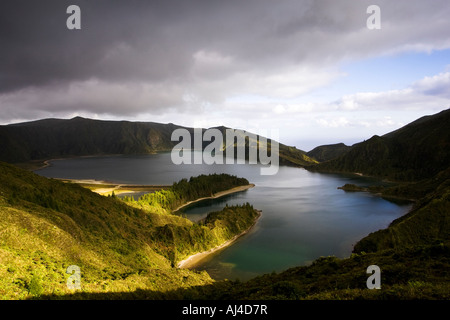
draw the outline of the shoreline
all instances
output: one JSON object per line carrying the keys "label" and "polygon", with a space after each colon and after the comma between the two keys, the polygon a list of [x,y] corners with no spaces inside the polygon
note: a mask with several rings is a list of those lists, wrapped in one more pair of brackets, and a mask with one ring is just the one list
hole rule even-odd
{"label": "shoreline", "polygon": [[235,187],[224,191],[221,191],[208,197],[199,198],[195,200],[190,201],[184,204],[179,206],[176,208],[172,210],[172,214],[182,209],[183,208],[195,203],[205,200],[211,199],[215,199],[231,194],[244,191],[252,188],[256,185],[254,184],[247,184],[249,185]]}
{"label": "shoreline", "polygon": [[[101,195],[107,195],[113,192],[117,195],[123,193],[152,192],[172,187],[169,185],[149,185],[127,184],[111,182],[102,180],[88,179],[78,179],[54,178],[57,180],[68,183],[76,183],[92,191]],[[198,198],[181,205],[171,212],[175,213],[183,208],[188,206],[194,203],[209,199],[216,199],[231,194],[244,191],[254,187],[256,184],[247,184],[249,185],[240,186],[219,192],[209,197]]]}
{"label": "shoreline", "polygon": [[248,228],[239,234],[228,240],[222,244],[210,249],[206,251],[200,252],[189,256],[183,260],[177,263],[177,268],[184,269],[189,269],[199,265],[202,260],[207,257],[218,251],[227,247],[234,243],[235,241],[249,232],[256,224],[259,220],[262,215],[262,211],[254,209],[259,213],[253,224]]}
{"label": "shoreline", "polygon": [[101,195],[111,195],[113,191],[115,195],[123,193],[130,193],[147,192],[149,193],[163,189],[169,188],[172,185],[149,185],[127,184],[111,182],[102,180],[88,179],[77,179],[55,178],[57,180],[67,183],[75,183],[81,185],[81,186]]}

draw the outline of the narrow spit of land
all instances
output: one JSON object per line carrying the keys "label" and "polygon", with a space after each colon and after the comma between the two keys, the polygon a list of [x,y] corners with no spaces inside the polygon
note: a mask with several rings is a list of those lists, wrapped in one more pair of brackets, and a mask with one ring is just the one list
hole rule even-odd
{"label": "narrow spit of land", "polygon": [[247,184],[249,185],[240,186],[236,187],[213,194],[212,196],[199,198],[195,200],[193,200],[181,205],[173,210],[173,212],[177,212],[183,208],[195,203],[205,200],[210,199],[214,199],[222,197],[231,194],[244,191],[254,187],[256,185],[252,184]]}
{"label": "narrow spit of land", "polygon": [[[93,180],[71,179],[60,179],[65,182],[77,183],[90,190],[99,194],[107,196],[113,193],[117,195],[121,193],[146,192],[153,192],[171,187],[168,185],[138,185],[116,184],[105,181]],[[231,239],[218,246],[203,252],[196,253],[179,262],[177,266],[179,268],[191,268],[196,266],[206,257],[216,252],[233,244],[236,240],[249,232],[260,218],[262,212],[258,210],[258,216],[250,227],[241,233],[235,236]],[[208,197],[204,197],[190,201],[178,207],[171,212],[175,212],[194,203],[209,199],[216,199],[231,194],[244,191],[254,187],[254,184],[250,184],[236,187],[216,193]]]}
{"label": "narrow spit of land", "polygon": [[112,195],[113,191],[115,195],[123,193],[146,192],[151,193],[159,190],[166,189],[170,187],[170,185],[142,185],[122,184],[118,184],[100,180],[78,179],[58,179],[65,182],[76,183],[84,187],[89,189],[94,192],[105,196]]}
{"label": "narrow spit of land", "polygon": [[218,246],[203,252],[198,253],[194,254],[179,262],[177,265],[178,268],[192,268],[196,266],[204,259],[208,256],[220,250],[229,246],[235,242],[239,238],[243,236],[249,232],[255,225],[260,218],[262,213],[262,210],[257,210],[258,216],[250,227],[241,233],[235,236],[231,239]]}

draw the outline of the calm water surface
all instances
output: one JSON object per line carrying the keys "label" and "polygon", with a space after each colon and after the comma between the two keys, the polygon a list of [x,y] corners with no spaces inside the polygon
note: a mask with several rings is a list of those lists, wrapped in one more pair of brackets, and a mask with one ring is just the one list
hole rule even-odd
{"label": "calm water surface", "polygon": [[343,175],[311,173],[303,169],[287,167],[280,167],[278,173],[272,176],[261,176],[259,165],[172,165],[169,152],[155,155],[90,157],[52,161],[50,166],[35,172],[46,177],[76,179],[94,179],[119,183],[142,184],[170,184],[181,179],[201,174],[220,173],[227,173],[247,178],[255,187],[246,191],[234,194],[218,199],[205,201],[186,208],[182,213],[192,220],[202,219],[209,212],[222,209],[226,205],[250,203],[256,208],[263,211],[262,216],[253,229],[231,246],[207,258],[197,269],[206,270],[212,277],[245,280],[260,274],[281,271],[293,266],[306,265],[318,257],[332,255],[343,258],[351,254],[353,244],[369,233],[388,226],[391,221],[406,213],[412,206],[408,204],[396,204],[367,193],[346,192],[336,188],[348,182],[364,186],[381,182],[367,178]]}

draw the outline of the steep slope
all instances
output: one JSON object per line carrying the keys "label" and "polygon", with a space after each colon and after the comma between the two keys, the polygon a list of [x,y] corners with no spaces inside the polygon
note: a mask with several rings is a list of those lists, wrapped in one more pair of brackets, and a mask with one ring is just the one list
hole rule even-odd
{"label": "steep slope", "polygon": [[[69,120],[57,119],[47,119],[4,126],[0,126],[0,161],[12,163],[19,163],[34,160],[43,160],[75,156],[118,154],[147,154],[162,151],[170,151],[179,141],[171,141],[172,132],[176,129],[185,128],[191,135],[191,145],[194,146],[194,128],[186,128],[172,124],[163,124],[151,122],[111,121],[94,120],[77,117]],[[317,162],[305,155],[304,151],[280,144],[280,164],[306,166]],[[237,130],[238,136],[245,133],[241,130]],[[221,132],[225,133],[226,127],[220,127]],[[203,148],[211,142],[204,141]],[[248,155],[248,142],[246,142],[247,148]]]}
{"label": "steep slope", "polygon": [[430,245],[438,243],[446,243],[450,244],[450,167],[431,179],[423,180],[416,184],[398,187],[392,192],[397,193],[411,192],[411,189],[418,188],[420,193],[426,192],[426,195],[419,199],[412,210],[407,214],[393,221],[387,229],[380,230],[370,234],[359,241],[354,248],[354,253],[367,252],[374,252],[394,248],[396,249],[424,245]]}
{"label": "steep slope", "polygon": [[374,136],[368,140],[354,145],[350,151],[337,158],[311,167],[311,170],[326,172],[344,172],[357,173],[400,181],[415,181],[433,176],[446,168],[450,162],[450,109],[434,115],[421,118],[400,129],[383,136]]}
{"label": "steep slope", "polygon": [[170,124],[144,123],[121,121],[100,121],[77,117],[69,120],[48,119],[5,126],[0,126],[0,160],[13,163],[59,157],[94,155],[109,154],[142,154],[171,149],[175,143],[169,141],[173,130],[181,127]]}
{"label": "steep slope", "polygon": [[[213,299],[335,299],[339,300],[346,299],[415,300],[419,299],[430,300],[450,300],[450,167],[431,178],[420,182],[397,186],[389,193],[412,194],[423,195],[408,214],[393,221],[389,227],[370,234],[359,241],[354,247],[353,253],[349,258],[341,259],[332,256],[319,258],[308,266],[296,267],[277,274],[267,274],[242,283],[230,284],[220,291],[209,290],[206,294]],[[365,284],[369,276],[366,271],[369,265],[377,265],[381,271],[381,290],[369,290]]]}
{"label": "steep slope", "polygon": [[[381,137],[376,136],[369,140],[353,146],[351,150],[334,160],[322,163],[312,168],[313,170],[328,171],[358,172],[391,179],[408,180],[391,186],[378,186],[354,189],[378,193],[384,196],[416,199],[413,209],[407,214],[393,221],[388,228],[371,233],[356,243],[351,257],[346,259],[338,259],[334,257],[325,257],[315,260],[310,266],[298,267],[276,274],[265,275],[241,284],[232,285],[219,296],[210,295],[220,299],[367,299],[450,299],[450,164],[449,157],[450,109],[435,115],[424,117],[398,130]],[[370,265],[380,266],[382,279],[381,290],[368,290],[366,286],[367,275],[366,268]]]}
{"label": "steep slope", "polygon": [[[56,296],[73,293],[65,286],[69,275],[65,272],[70,265],[77,265],[81,271],[83,292],[126,292],[145,289],[156,293],[199,285],[211,284],[212,280],[207,273],[199,273],[172,267],[188,255],[213,248],[232,237],[253,223],[259,213],[249,205],[228,207],[221,215],[216,215],[209,224],[196,224],[180,216],[152,212],[151,207],[146,210],[129,206],[119,199],[101,196],[78,185],[45,178],[0,161],[0,296],[4,299],[21,299],[48,294]],[[231,182],[236,180],[230,175]]]}
{"label": "steep slope", "polygon": [[[183,277],[189,277],[189,273],[181,273],[172,269],[164,243],[153,240],[159,229],[168,224],[180,227],[192,225],[185,219],[170,215],[163,216],[132,208],[115,199],[100,196],[77,185],[44,178],[30,172],[0,162],[0,263],[0,292],[4,299],[19,299],[51,292],[55,294],[70,293],[65,284],[67,277],[66,268],[71,265],[78,265],[81,269],[83,280],[83,290],[89,291],[130,290],[145,288],[156,290],[161,286],[176,288],[182,283]],[[192,275],[189,284],[201,284],[211,281],[207,275]],[[167,281],[158,282],[156,277],[151,286],[149,281],[158,274],[166,277]]]}
{"label": "steep slope", "polygon": [[[214,128],[221,131],[223,137],[224,153],[226,153],[228,148],[234,148],[235,157],[239,156],[236,148],[241,147],[240,141],[244,141],[245,151],[245,159],[248,160],[251,150],[256,151],[258,162],[260,159],[260,149],[269,155],[271,155],[272,149],[272,141],[267,139],[267,147],[261,144],[261,136],[247,132],[243,130],[227,128],[227,127],[222,126]],[[278,142],[279,162],[282,165],[291,165],[295,166],[306,167],[317,163],[317,161],[306,154],[306,152],[295,147],[288,146]],[[237,137],[232,145],[227,145],[226,133],[228,129],[232,129]],[[263,140],[267,138],[263,137]]]}

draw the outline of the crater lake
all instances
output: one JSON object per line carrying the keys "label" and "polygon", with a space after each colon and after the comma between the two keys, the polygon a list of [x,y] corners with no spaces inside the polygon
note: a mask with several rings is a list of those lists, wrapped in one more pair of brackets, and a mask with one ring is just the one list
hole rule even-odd
{"label": "crater lake", "polygon": [[209,256],[198,264],[194,269],[205,270],[215,279],[245,280],[261,274],[282,271],[291,267],[305,265],[322,256],[335,256],[341,259],[350,256],[353,246],[357,241],[370,233],[388,226],[392,221],[408,212],[412,205],[408,203],[394,203],[372,194],[364,192],[347,192],[337,188],[347,183],[363,186],[385,183],[375,179],[353,175],[314,173],[301,168],[280,166],[277,174],[264,176],[260,174],[260,165],[240,164],[231,164],[227,165],[187,164],[176,165],[172,163],[170,153],[159,153],[150,155],[82,157],[49,161],[49,165],[34,172],[49,178],[96,180],[120,184],[169,185],[184,178],[203,174],[226,173],[247,179],[256,186],[243,192],[231,194],[217,199],[204,200],[187,207],[178,213],[194,221],[201,219],[206,216],[208,212],[220,210],[227,205],[250,203],[255,209],[262,210],[262,216],[251,230],[231,245]]}

